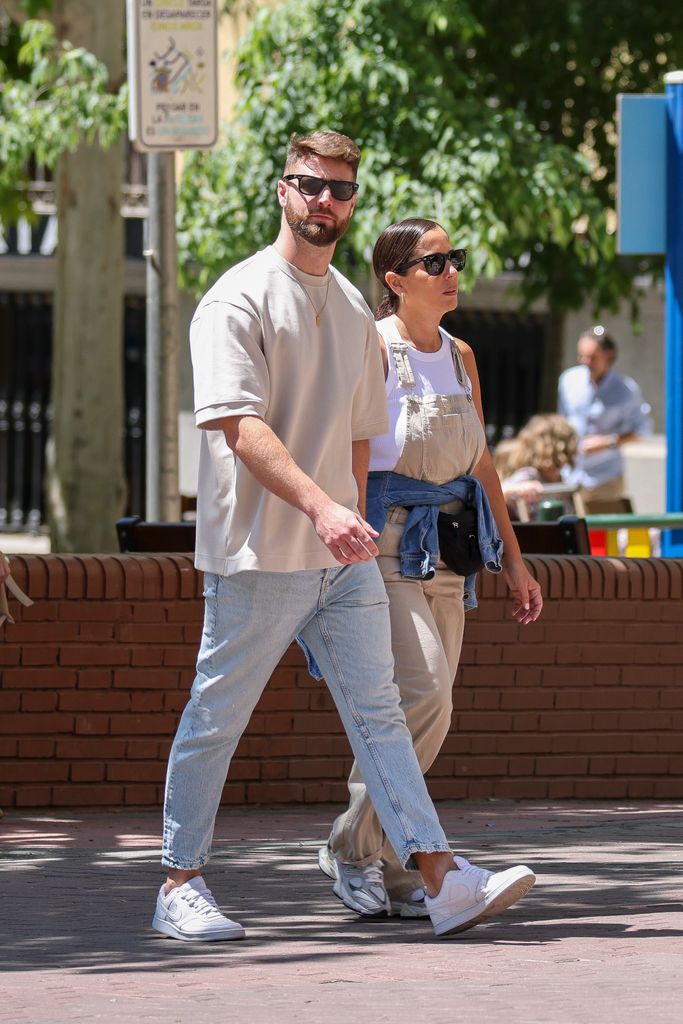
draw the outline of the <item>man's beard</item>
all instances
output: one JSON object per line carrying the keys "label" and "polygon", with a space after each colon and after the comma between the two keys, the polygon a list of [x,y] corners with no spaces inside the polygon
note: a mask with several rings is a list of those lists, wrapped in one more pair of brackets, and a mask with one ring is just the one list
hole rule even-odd
{"label": "man's beard", "polygon": [[284,208],[284,213],[288,224],[294,233],[312,245],[321,248],[328,247],[342,237],[346,230],[350,219],[351,213],[342,221],[333,224],[329,223],[311,222],[309,217],[316,214],[309,214],[305,217],[297,216],[288,203]]}

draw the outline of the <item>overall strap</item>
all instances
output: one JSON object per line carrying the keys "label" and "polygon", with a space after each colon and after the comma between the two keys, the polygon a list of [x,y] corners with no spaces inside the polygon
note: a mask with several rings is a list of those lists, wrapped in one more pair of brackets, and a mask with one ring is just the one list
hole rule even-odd
{"label": "overall strap", "polygon": [[463,357],[455,340],[450,338],[451,349],[456,375],[461,386],[462,386],[469,401],[472,401],[472,390],[465,367]]}
{"label": "overall strap", "polygon": [[399,384],[402,388],[411,389],[415,387],[415,380],[410,362],[408,358],[408,345],[401,339],[397,340],[391,339],[388,343],[393,355],[396,367]]}

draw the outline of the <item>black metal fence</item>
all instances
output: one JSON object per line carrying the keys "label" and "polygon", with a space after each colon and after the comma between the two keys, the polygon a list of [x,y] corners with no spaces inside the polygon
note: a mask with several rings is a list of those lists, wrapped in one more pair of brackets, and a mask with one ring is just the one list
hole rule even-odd
{"label": "black metal fence", "polygon": [[514,312],[461,309],[444,319],[446,329],[472,346],[476,357],[481,386],[488,444],[493,446],[500,440],[514,436],[523,424],[539,410],[541,384],[547,341],[547,318],[542,315],[523,316]]}
{"label": "black metal fence", "polygon": [[[45,518],[45,443],[49,434],[50,408],[52,329],[52,295],[44,293],[0,292],[0,531],[38,531]],[[125,331],[124,358],[126,413],[123,435],[128,491],[127,514],[144,514],[145,420],[145,297],[130,296],[125,299],[124,318]]]}

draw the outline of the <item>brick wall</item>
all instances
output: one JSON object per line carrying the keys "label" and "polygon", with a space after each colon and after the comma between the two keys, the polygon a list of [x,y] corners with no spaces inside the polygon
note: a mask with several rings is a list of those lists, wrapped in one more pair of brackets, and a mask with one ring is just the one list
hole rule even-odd
{"label": "brick wall", "polygon": [[[528,560],[547,597],[540,622],[522,629],[511,620],[502,580],[484,573],[480,609],[468,615],[464,648],[455,686],[453,726],[429,779],[434,798],[683,798],[683,560],[534,557]],[[184,556],[53,556],[13,557],[13,575],[37,602],[31,609],[14,608],[17,624],[5,626],[0,637],[0,807],[100,807],[157,805],[161,801],[166,758],[178,717],[186,702],[201,625],[201,579]],[[293,646],[281,660],[238,748],[224,794],[225,803],[341,802],[352,757],[327,689],[309,678],[299,649]]]}

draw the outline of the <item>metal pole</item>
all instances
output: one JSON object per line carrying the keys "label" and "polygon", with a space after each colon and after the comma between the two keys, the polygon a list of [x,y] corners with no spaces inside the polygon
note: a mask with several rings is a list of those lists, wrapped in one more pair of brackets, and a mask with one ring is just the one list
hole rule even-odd
{"label": "metal pole", "polygon": [[[666,300],[665,387],[667,451],[667,512],[683,512],[683,70],[665,74],[667,106],[667,231]],[[683,530],[679,529],[663,534],[662,554],[683,557]]]}
{"label": "metal pole", "polygon": [[179,402],[177,256],[175,225],[175,153],[148,153],[148,223],[147,246],[144,253],[147,259],[146,352],[146,520],[151,521],[176,521],[180,514],[178,486],[178,406]]}

